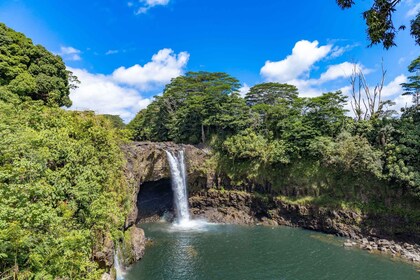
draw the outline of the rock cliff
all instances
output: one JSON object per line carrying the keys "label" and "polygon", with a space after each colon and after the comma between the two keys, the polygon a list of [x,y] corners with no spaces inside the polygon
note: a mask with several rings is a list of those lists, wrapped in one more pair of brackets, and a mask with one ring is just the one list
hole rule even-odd
{"label": "rock cliff", "polygon": [[212,185],[213,175],[208,170],[207,165],[207,160],[210,156],[206,150],[197,148],[191,145],[179,145],[169,142],[158,143],[150,142],[133,142],[122,147],[127,159],[127,163],[125,173],[130,184],[132,209],[126,220],[126,227],[135,224],[139,219],[138,204],[137,206],[138,195],[142,184],[149,182],[156,182],[160,180],[170,180],[170,170],[165,150],[173,151],[183,149],[185,153],[189,190],[191,192],[202,190]]}
{"label": "rock cliff", "polygon": [[[216,165],[213,161],[211,151],[190,145],[179,145],[172,143],[134,142],[123,146],[127,161],[125,173],[130,182],[131,190],[132,209],[126,220],[126,229],[142,220],[143,214],[159,216],[166,210],[170,209],[173,198],[170,192],[170,171],[165,150],[184,150],[186,160],[191,212],[195,217],[203,217],[212,222],[240,224],[250,225],[254,224],[295,226],[350,238],[354,240],[362,240],[369,237],[369,242],[377,242],[374,240],[389,239],[403,242],[420,243],[420,237],[419,222],[410,223],[411,230],[407,230],[407,218],[402,216],[386,214],[375,214],[329,207],[321,207],[311,204],[301,205],[284,201],[271,194],[262,194],[236,191],[234,185],[222,171],[216,169]],[[228,187],[229,191],[220,190],[220,185]],[[139,210],[139,203],[147,207]],[[144,188],[143,197],[141,192]],[[239,189],[244,189],[242,185]]]}

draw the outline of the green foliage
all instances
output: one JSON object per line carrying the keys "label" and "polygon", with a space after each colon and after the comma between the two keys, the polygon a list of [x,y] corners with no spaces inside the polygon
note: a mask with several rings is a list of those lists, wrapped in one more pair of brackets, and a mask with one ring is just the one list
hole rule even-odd
{"label": "green foliage", "polygon": [[287,148],[285,142],[281,140],[268,141],[264,136],[257,134],[253,131],[249,129],[230,137],[223,142],[223,148],[227,155],[233,160],[239,159],[240,160],[253,160],[267,164],[288,163],[289,159],[286,153]]}
{"label": "green foliage", "polygon": [[110,121],[112,125],[115,129],[124,129],[126,125],[125,124],[121,118],[121,117],[117,115],[104,114],[102,115],[98,115]]}
{"label": "green foliage", "polygon": [[420,197],[420,125],[420,111],[417,106],[413,106],[405,110],[400,120],[396,121],[395,125],[395,129],[392,133],[391,138],[386,144],[385,149],[385,156],[386,162],[385,171],[389,179],[403,187],[408,187],[416,196]]}
{"label": "green foliage", "polygon": [[312,143],[310,149],[312,151],[320,158],[325,165],[335,169],[339,173],[345,172],[357,176],[361,176],[371,173],[380,179],[382,172],[381,152],[375,149],[371,146],[366,138],[359,136],[353,136],[348,133],[342,133],[334,141],[332,138],[323,136],[315,139]]}
{"label": "green foliage", "polygon": [[78,80],[66,69],[65,65],[60,57],[52,54],[43,47],[39,45],[33,45],[32,41],[26,37],[21,33],[16,32],[0,22],[0,94],[3,95],[6,90],[11,93],[16,94],[22,100],[32,99],[35,100],[42,100],[45,104],[71,107],[71,101],[69,98],[69,90],[74,87]]}
{"label": "green foliage", "polygon": [[413,73],[414,75],[408,77],[408,82],[406,83],[401,84],[403,87],[404,91],[403,95],[412,95],[413,97],[413,103],[417,105],[418,106],[420,106],[420,56],[418,57],[412,61],[408,68],[409,72]]}
{"label": "green foliage", "polygon": [[[370,46],[378,44],[382,44],[385,49],[389,49],[390,47],[395,46],[395,38],[396,34],[399,30],[403,30],[406,28],[403,24],[397,29],[394,25],[392,18],[393,13],[396,11],[396,7],[402,0],[374,0],[371,8],[362,14],[367,26],[366,32],[370,41]],[[416,43],[420,45],[420,34],[419,30],[420,14],[419,12],[416,17],[411,22],[411,34],[414,38]],[[356,2],[352,0],[336,0],[337,4],[343,9],[351,8]]]}
{"label": "green foliage", "polygon": [[420,12],[418,12],[415,18],[410,22],[411,24],[410,33],[415,39],[416,44],[419,45],[420,45]]}
{"label": "green foliage", "polygon": [[12,104],[0,100],[0,270],[23,279],[53,279],[57,277],[73,279],[98,279],[101,271],[92,260],[92,249],[98,232],[111,232],[116,237],[128,210],[126,183],[122,173],[123,157],[119,148],[118,134],[107,120],[87,112],[68,112],[56,107],[45,107],[41,101]]}
{"label": "green foliage", "polygon": [[296,86],[286,84],[272,83],[261,83],[263,84],[258,84],[252,87],[248,93],[247,92],[245,98],[247,105],[252,106],[260,104],[274,105],[281,100],[291,103],[294,99],[298,97],[298,91]]}
{"label": "green foliage", "polygon": [[239,82],[234,78],[224,73],[190,72],[174,79],[166,87],[162,96],[156,98],[148,108],[140,112],[128,126],[133,132],[135,140],[171,141],[196,144],[200,142],[204,142],[214,134],[223,131],[226,135],[246,128],[250,123],[247,116],[250,112],[243,99],[238,96]]}

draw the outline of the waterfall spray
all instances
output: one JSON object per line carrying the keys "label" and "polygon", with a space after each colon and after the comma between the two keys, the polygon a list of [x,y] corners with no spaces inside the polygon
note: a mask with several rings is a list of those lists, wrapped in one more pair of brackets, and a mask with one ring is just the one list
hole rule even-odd
{"label": "waterfall spray", "polygon": [[114,265],[116,276],[116,280],[124,280],[124,271],[121,266],[119,262],[118,253],[119,255],[119,250],[117,249],[114,253]]}
{"label": "waterfall spray", "polygon": [[172,184],[172,188],[174,193],[174,198],[176,214],[178,224],[187,224],[190,220],[188,205],[187,182],[184,155],[184,150],[179,150],[181,151],[175,152],[165,151],[167,155],[168,160],[170,167]]}

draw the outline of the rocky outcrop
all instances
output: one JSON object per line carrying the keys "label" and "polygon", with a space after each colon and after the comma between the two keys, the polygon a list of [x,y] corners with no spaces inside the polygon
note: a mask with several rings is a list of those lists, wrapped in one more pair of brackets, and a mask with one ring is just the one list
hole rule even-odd
{"label": "rocky outcrop", "polygon": [[400,257],[404,259],[408,260],[414,263],[420,263],[420,246],[417,244],[413,244],[391,241],[384,239],[380,239],[372,237],[362,238],[356,238],[351,240],[349,239],[344,242],[343,246],[348,247],[358,247],[365,250],[375,252],[379,252],[392,255],[394,257]]}
{"label": "rocky outcrop", "polygon": [[111,268],[114,262],[114,252],[115,250],[114,243],[109,233],[98,232],[96,238],[97,241],[94,246],[93,251],[93,256],[94,260],[98,263],[99,267],[105,269]]}
{"label": "rocky outcrop", "polygon": [[132,209],[126,220],[126,228],[138,222],[138,216],[137,201],[140,188],[143,183],[157,181],[170,178],[170,169],[167,160],[165,150],[173,151],[183,149],[185,153],[189,185],[189,191],[197,191],[212,185],[213,175],[207,169],[206,163],[209,156],[208,152],[204,149],[200,149],[191,145],[180,145],[169,142],[158,143],[152,142],[133,142],[122,147],[122,149],[125,153],[127,161],[125,173],[130,185],[132,205]]}
{"label": "rocky outcrop", "polygon": [[122,260],[124,267],[127,267],[141,259],[144,255],[146,244],[146,238],[143,229],[137,227],[133,225],[125,231],[124,238],[121,250],[122,250],[122,256],[123,260]]}
{"label": "rocky outcrop", "polygon": [[256,195],[244,192],[232,191],[224,191],[210,190],[210,191],[198,193],[190,198],[191,211],[195,216],[205,218],[213,222],[244,224],[248,225],[257,224],[298,226],[304,228],[349,237],[355,237],[361,234],[361,230],[358,224],[360,217],[358,213],[331,210],[314,206],[307,206],[285,203],[273,197]]}
{"label": "rocky outcrop", "polygon": [[[260,189],[270,191],[269,183],[258,188],[256,182],[245,183],[241,186],[235,185],[211,157],[211,152],[191,145],[180,145],[169,142],[162,143],[144,142],[133,142],[122,147],[127,159],[125,174],[130,183],[131,201],[132,209],[126,220],[125,228],[131,230],[131,226],[139,222],[143,213],[138,212],[139,190],[149,188],[158,192],[149,193],[143,198],[145,207],[146,219],[140,221],[156,219],[172,207],[170,198],[171,194],[167,193],[164,185],[169,186],[170,176],[170,170],[165,150],[184,150],[187,167],[191,212],[197,217],[202,217],[212,222],[251,225],[255,224],[295,226],[351,238],[346,247],[352,247],[354,243],[367,249],[393,252],[397,255],[406,256],[407,259],[415,259],[415,252],[403,246],[404,242],[415,244],[420,244],[420,221],[414,221],[408,216],[390,214],[385,211],[377,213],[362,213],[358,211],[345,210],[331,207],[321,207],[310,203],[303,205],[295,203],[290,203],[270,195],[262,195],[234,190],[248,190],[252,192]],[[376,244],[377,240],[395,240],[395,244],[401,246],[405,250],[398,250],[399,247]],[[363,237],[377,245],[366,245],[362,243]],[[216,191],[211,188],[229,188],[229,192],[221,190]],[[137,258],[133,257],[128,263]]]}

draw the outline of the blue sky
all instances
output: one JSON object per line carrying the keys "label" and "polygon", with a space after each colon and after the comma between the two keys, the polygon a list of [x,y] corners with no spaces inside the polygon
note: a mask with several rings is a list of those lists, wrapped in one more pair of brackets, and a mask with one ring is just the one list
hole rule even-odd
{"label": "blue sky", "polygon": [[[295,1],[263,0],[258,1],[236,0],[141,0],[75,1],[25,0],[0,0],[0,19],[9,26],[33,39],[35,43],[43,45],[52,52],[62,55],[68,67],[78,76],[82,83],[79,88],[71,94],[74,109],[92,109],[100,113],[119,114],[127,121],[150,102],[153,96],[162,92],[163,87],[172,78],[189,71],[224,71],[239,79],[243,85],[243,93],[252,85],[266,81],[287,82],[297,85],[303,96],[314,96],[326,91],[341,89],[348,93],[348,76],[354,63],[364,70],[369,83],[373,86],[377,83],[380,75],[380,64],[382,57],[387,73],[384,90],[386,98],[395,100],[398,108],[409,102],[409,98],[401,97],[400,83],[405,81],[407,74],[406,67],[420,52],[407,30],[399,33],[396,42],[398,46],[387,51],[378,46],[367,48],[365,28],[361,13],[369,7],[372,1],[356,1],[356,6],[352,10],[341,11],[333,0],[314,1],[310,0]],[[403,0],[394,18],[396,24],[407,24],[420,5],[418,0]]]}

